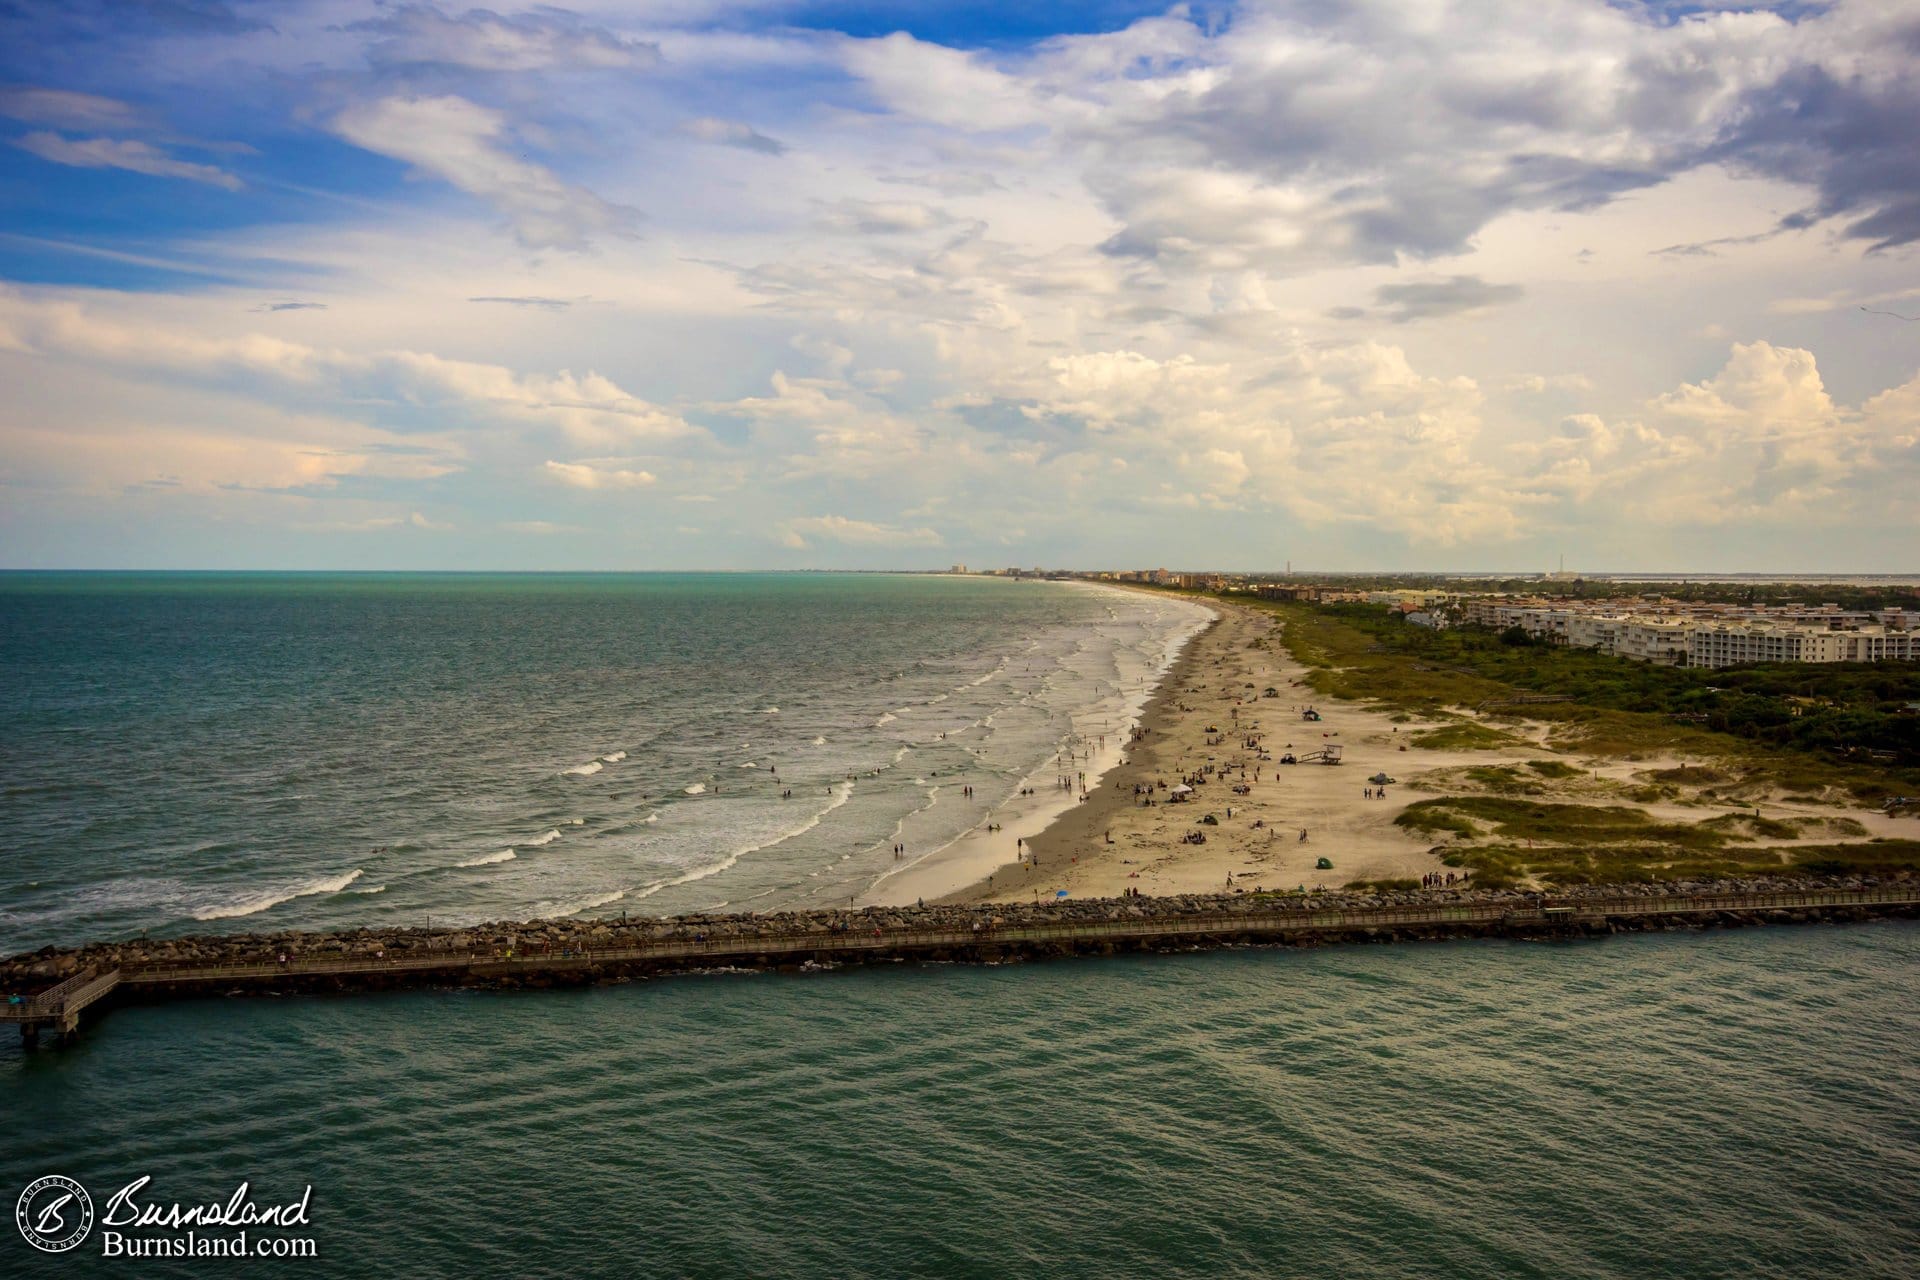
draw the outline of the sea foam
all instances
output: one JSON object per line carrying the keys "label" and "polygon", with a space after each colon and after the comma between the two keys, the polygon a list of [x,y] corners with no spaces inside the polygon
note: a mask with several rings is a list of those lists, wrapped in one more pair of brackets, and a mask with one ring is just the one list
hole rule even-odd
{"label": "sea foam", "polygon": [[531,914],[534,919],[547,919],[571,916],[619,901],[626,896],[625,891],[614,891],[580,899],[566,900],[552,900],[536,905]]}
{"label": "sea foam", "polygon": [[258,913],[300,897],[339,892],[363,875],[361,868],[340,875],[316,879],[222,903],[200,907],[192,912],[194,919],[203,921],[242,917]]}

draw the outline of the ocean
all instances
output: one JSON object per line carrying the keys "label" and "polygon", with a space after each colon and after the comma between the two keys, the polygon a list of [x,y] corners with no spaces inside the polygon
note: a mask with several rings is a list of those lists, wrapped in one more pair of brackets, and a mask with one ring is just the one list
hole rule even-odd
{"label": "ocean", "polygon": [[[1920,928],[1886,923],[1536,943],[1474,941],[1310,950],[1255,949],[995,966],[892,965],[785,974],[716,973],[571,991],[189,1001],[108,1011],[71,1047],[31,1052],[0,1042],[1,1191],[61,1173],[88,1187],[103,1219],[113,1192],[141,1178],[149,1205],[310,1199],[306,1226],[251,1241],[309,1241],[316,1256],[277,1263],[104,1257],[106,1224],[62,1258],[0,1239],[0,1275],[252,1272],[334,1276],[1239,1277],[1337,1275],[1508,1277],[1909,1276],[1920,1273]],[[104,936],[832,903],[883,892],[902,860],[939,859],[987,817],[1011,815],[1122,726],[1201,614],[1179,601],[1078,586],[886,576],[11,575],[0,578],[0,770],[11,839],[0,853],[0,950]]]}
{"label": "ocean", "polygon": [[8,1118],[0,1181],[8,1196],[46,1173],[77,1178],[101,1209],[115,1190],[146,1176],[146,1203],[225,1201],[242,1180],[263,1204],[311,1195],[308,1227],[317,1257],[273,1265],[178,1260],[106,1261],[99,1231],[72,1255],[40,1258],[12,1233],[0,1243],[0,1274],[409,1276],[1136,1277],[1392,1276],[1651,1280],[1686,1277],[1909,1277],[1920,1273],[1920,926],[1879,923],[1650,935],[1571,943],[1457,942],[1071,960],[996,967],[899,965],[805,974],[713,974],[564,992],[431,992],[359,997],[211,1000],[112,1011],[67,1051],[0,1049]]}
{"label": "ocean", "polygon": [[963,577],[826,574],[493,575],[489,574],[0,574],[0,779],[10,840],[0,852],[0,953],[135,934],[462,923],[555,916],[841,905],[882,895],[888,877],[938,856],[960,836],[1034,807],[1019,791],[1052,792],[1063,752],[1079,761],[1119,735],[1177,649],[1208,616],[1191,602],[1088,586]]}

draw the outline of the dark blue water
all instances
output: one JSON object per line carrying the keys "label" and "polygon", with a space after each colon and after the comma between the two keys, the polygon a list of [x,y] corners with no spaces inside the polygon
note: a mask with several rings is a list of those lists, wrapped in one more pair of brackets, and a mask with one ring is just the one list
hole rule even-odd
{"label": "dark blue water", "polygon": [[[1883,924],[1649,936],[1560,945],[1475,942],[1311,951],[1249,951],[998,967],[887,967],[809,975],[692,977],[581,992],[219,1001],[112,1012],[69,1052],[0,1050],[8,1123],[0,1180],[9,1198],[33,1176],[63,1171],[104,1197],[144,1173],[165,1200],[223,1199],[244,1178],[263,1196],[292,1196],[311,1183],[317,1260],[227,1274],[470,1276],[1035,1276],[1910,1277],[1920,1272],[1920,928]],[[205,1275],[223,1268],[192,1263],[104,1264],[92,1239],[79,1256],[42,1260],[9,1232],[0,1243],[0,1273]]]}

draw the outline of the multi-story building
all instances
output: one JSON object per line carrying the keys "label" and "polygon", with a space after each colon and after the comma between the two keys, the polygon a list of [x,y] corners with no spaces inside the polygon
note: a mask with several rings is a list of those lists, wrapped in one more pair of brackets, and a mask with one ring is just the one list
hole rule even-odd
{"label": "multi-story building", "polygon": [[1637,616],[1628,618],[1621,627],[1616,643],[1616,652],[1621,656],[1662,665],[1685,666],[1689,660],[1688,638],[1695,626],[1689,619]]}
{"label": "multi-story building", "polygon": [[1568,623],[1567,643],[1571,647],[1595,649],[1610,655],[1618,653],[1620,632],[1628,620],[1623,614],[1578,613],[1571,616]]}

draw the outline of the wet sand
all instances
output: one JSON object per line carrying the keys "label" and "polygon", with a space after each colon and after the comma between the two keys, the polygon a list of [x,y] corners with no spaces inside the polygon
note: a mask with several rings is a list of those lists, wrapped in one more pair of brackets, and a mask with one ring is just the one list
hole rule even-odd
{"label": "wet sand", "polygon": [[[1485,793],[1464,771],[1480,766],[1525,767],[1528,760],[1558,759],[1578,771],[1562,779],[1531,778],[1540,795],[1573,803],[1620,803],[1623,788],[1685,762],[1669,758],[1612,759],[1554,746],[1551,724],[1501,717],[1505,746],[1455,749],[1414,746],[1412,735],[1447,720],[1412,718],[1366,704],[1317,697],[1280,639],[1284,624],[1270,612],[1209,600],[1221,617],[1189,643],[1141,714],[1139,735],[1086,799],[1070,805],[1020,849],[1000,847],[998,864],[974,883],[939,900],[956,903],[1117,896],[1132,890],[1145,895],[1339,888],[1358,880],[1413,879],[1445,871],[1437,838],[1395,825],[1408,804],[1437,795]],[[1659,820],[1695,822],[1719,812],[1750,812],[1763,803],[1767,816],[1814,823],[1804,838],[1754,840],[1763,847],[1835,841],[1837,833],[1819,829],[1842,815],[1856,825],[1852,839],[1908,834],[1885,814],[1764,794],[1742,800],[1704,798],[1697,787],[1679,787],[1677,802],[1637,804]],[[1287,752],[1300,757],[1335,746],[1341,748],[1341,764],[1278,763]],[[1186,779],[1196,784],[1186,802],[1172,802],[1171,788]],[[1205,833],[1204,844],[1182,840],[1193,832]],[[1383,773],[1393,780],[1379,787],[1371,779]],[[1322,719],[1302,718],[1310,705]]]}
{"label": "wet sand", "polygon": [[[1363,799],[1370,775],[1485,761],[1483,752],[1399,751],[1408,729],[1392,722],[1389,714],[1346,703],[1321,702],[1304,685],[1305,673],[1278,642],[1280,625],[1270,614],[1231,605],[1217,605],[1222,616],[1187,646],[1142,715],[1139,735],[1098,788],[1028,843],[1031,858],[998,866],[991,876],[950,897],[954,901],[1014,901],[1057,896],[1116,896],[1130,889],[1151,895],[1343,885],[1357,879],[1411,878],[1441,868],[1431,840],[1392,825],[1404,802],[1419,798],[1388,784],[1385,799]],[[1305,755],[1331,746],[1342,748],[1342,764],[1278,764],[1283,754]],[[1195,779],[1195,792],[1182,803],[1170,795],[1183,778]],[[1310,704],[1324,717],[1316,723],[1301,717]],[[1204,832],[1204,844],[1183,843],[1188,832]],[[1151,785],[1151,806],[1134,789]],[[1315,867],[1322,855],[1334,864],[1330,870]]]}

